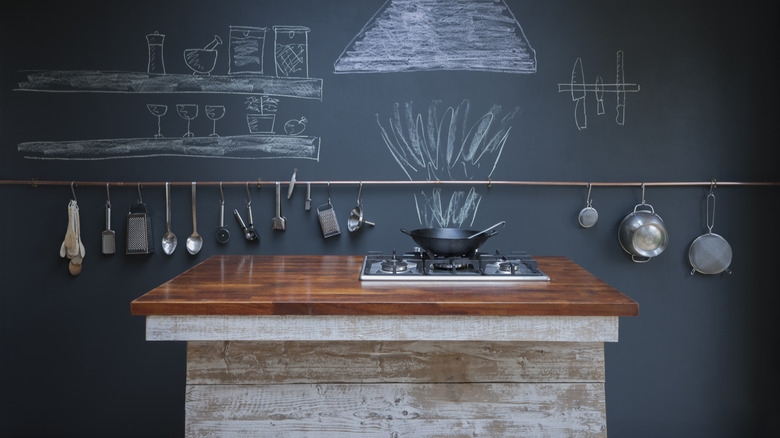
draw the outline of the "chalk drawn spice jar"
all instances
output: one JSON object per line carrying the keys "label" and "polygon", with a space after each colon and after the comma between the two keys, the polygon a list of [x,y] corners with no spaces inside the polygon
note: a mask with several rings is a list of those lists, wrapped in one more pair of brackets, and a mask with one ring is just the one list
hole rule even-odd
{"label": "chalk drawn spice jar", "polygon": [[263,27],[230,26],[229,53],[229,74],[258,74],[262,75],[264,67],[263,60],[264,48],[267,28]]}
{"label": "chalk drawn spice jar", "polygon": [[275,49],[274,53],[276,76],[281,77],[299,77],[308,78],[308,36],[309,28],[301,26],[273,26],[274,34],[274,45]]}

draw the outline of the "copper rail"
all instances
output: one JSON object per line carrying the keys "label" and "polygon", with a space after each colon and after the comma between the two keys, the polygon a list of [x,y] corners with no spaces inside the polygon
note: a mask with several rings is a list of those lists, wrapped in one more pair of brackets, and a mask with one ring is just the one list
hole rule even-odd
{"label": "copper rail", "polygon": [[[313,181],[298,180],[295,184],[300,185],[307,183],[314,185],[373,185],[430,186],[484,185],[488,187],[497,186],[564,186],[623,187],[685,187],[702,186],[706,187],[731,186],[765,186],[776,187],[780,186],[780,182],[718,181],[714,179],[709,181],[619,182],[569,181],[527,181],[489,180],[423,181],[389,180],[340,180],[329,181],[325,180]],[[33,187],[44,186],[65,186],[84,187],[89,186],[134,187],[146,187],[163,186],[167,183],[163,181],[83,181],[41,180],[34,179],[30,180],[0,180],[0,185],[29,185]],[[258,179],[253,181],[196,181],[197,185],[204,186],[236,186],[255,185],[259,188],[263,186],[274,185],[275,181]],[[183,182],[170,182],[170,186],[191,186],[191,181]]]}

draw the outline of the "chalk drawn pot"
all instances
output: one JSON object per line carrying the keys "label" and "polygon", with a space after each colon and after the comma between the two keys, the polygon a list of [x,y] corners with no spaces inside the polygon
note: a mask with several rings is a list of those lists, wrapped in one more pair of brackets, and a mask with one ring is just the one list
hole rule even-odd
{"label": "chalk drawn pot", "polygon": [[229,26],[230,30],[229,45],[229,65],[228,74],[263,74],[264,69],[263,58],[267,28],[263,27]]}
{"label": "chalk drawn pot", "polygon": [[274,55],[276,76],[281,77],[297,77],[308,78],[308,33],[311,29],[301,26],[273,26],[274,34]]}
{"label": "chalk drawn pot", "polygon": [[275,114],[247,114],[246,116],[249,132],[253,134],[261,134],[274,133]]}
{"label": "chalk drawn pot", "polygon": [[146,35],[148,50],[148,58],[147,73],[152,74],[164,74],[166,73],[164,64],[163,47],[165,36],[155,31],[154,33]]}

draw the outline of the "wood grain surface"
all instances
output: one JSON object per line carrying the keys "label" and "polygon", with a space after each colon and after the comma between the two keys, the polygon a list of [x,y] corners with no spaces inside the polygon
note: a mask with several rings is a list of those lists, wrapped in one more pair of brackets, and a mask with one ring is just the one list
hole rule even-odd
{"label": "wood grain surface", "polygon": [[638,304],[564,257],[536,257],[540,269],[550,277],[551,281],[509,282],[422,282],[360,281],[359,277],[363,256],[298,256],[243,255],[239,256],[214,256],[131,302],[131,312],[135,315],[505,315],[637,316]]}
{"label": "wood grain surface", "polygon": [[245,437],[252,436],[275,437],[309,436],[338,438],[374,436],[395,438],[413,437],[606,437],[605,393],[603,383],[556,383],[480,384],[441,383],[437,384],[290,384],[268,385],[188,385],[186,391],[185,424],[187,437]]}
{"label": "wood grain surface", "polygon": [[190,341],[187,345],[187,385],[329,383],[502,383],[558,382],[565,383],[588,382],[605,382],[604,347],[602,343],[543,342],[316,342],[218,341],[206,342]]}

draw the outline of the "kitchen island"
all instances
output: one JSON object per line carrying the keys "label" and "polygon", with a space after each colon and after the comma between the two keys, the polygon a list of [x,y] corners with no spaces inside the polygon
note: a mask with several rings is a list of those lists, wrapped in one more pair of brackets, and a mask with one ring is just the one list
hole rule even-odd
{"label": "kitchen island", "polygon": [[606,436],[604,342],[618,342],[618,317],[638,315],[638,304],[564,257],[537,257],[539,267],[551,281],[501,282],[429,282],[359,281],[363,256],[214,256],[131,302],[132,314],[146,316],[146,340],[187,341],[186,436],[430,436]]}

